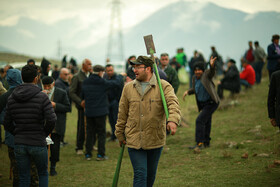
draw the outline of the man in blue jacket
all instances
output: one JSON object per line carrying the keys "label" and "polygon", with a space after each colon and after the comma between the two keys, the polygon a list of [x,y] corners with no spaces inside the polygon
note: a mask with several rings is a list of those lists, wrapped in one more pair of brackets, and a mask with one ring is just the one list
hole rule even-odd
{"label": "man in blue jacket", "polygon": [[272,36],[272,44],[270,44],[267,48],[267,60],[268,58],[267,68],[269,72],[269,76],[270,80],[271,78],[272,73],[278,70],[280,70],[280,52],[279,39],[279,35],[276,34]]}
{"label": "man in blue jacket", "polygon": [[[122,93],[123,85],[124,87],[124,82],[122,81],[120,86],[112,89],[108,90],[109,111],[109,115],[108,115],[111,128],[112,132],[111,137],[109,141],[114,141],[116,140],[115,131],[115,126],[117,122],[118,115],[119,101]],[[104,74],[104,78],[107,80],[116,80],[119,75],[114,72],[114,68],[112,64],[107,64],[105,68],[106,73]]]}
{"label": "man in blue jacket", "polygon": [[86,135],[87,133],[86,142],[86,152],[85,156],[87,160],[91,160],[92,154],[93,142],[93,138],[96,133],[98,137],[98,152],[96,160],[100,161],[108,159],[105,155],[106,127],[105,129],[106,123],[105,124],[106,118],[109,112],[108,107],[108,98],[107,91],[112,88],[121,87],[122,83],[122,76],[117,76],[115,80],[106,80],[102,78],[104,73],[105,69],[102,65],[97,65],[93,67],[93,74],[83,82],[82,87],[82,100],[83,98],[82,104],[85,109],[85,113],[87,122]]}

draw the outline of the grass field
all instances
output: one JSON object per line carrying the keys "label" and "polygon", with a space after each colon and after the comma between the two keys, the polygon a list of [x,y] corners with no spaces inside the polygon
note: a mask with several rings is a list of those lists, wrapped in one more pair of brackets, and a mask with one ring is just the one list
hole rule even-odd
{"label": "grass field", "polygon": [[[266,76],[260,85],[256,85],[251,90],[243,91],[235,98],[238,102],[233,105],[226,106],[229,101],[223,101],[222,105],[227,107],[217,110],[213,116],[211,137],[212,137],[211,147],[203,150],[199,153],[195,153],[187,148],[194,144],[195,120],[198,114],[194,96],[188,96],[185,102],[182,101],[182,95],[187,86],[181,84],[178,94],[182,111],[182,115],[189,123],[189,127],[180,127],[175,136],[169,136],[159,163],[157,177],[154,186],[166,187],[203,186],[280,186],[280,166],[274,164],[274,160],[280,160],[280,134],[277,129],[271,126],[268,118],[266,105],[268,89],[268,79]],[[60,161],[57,165],[57,169],[58,175],[54,177],[49,177],[49,186],[53,187],[70,186],[91,186],[96,187],[111,186],[120,149],[117,142],[110,142],[106,144],[106,153],[109,158],[107,161],[99,162],[94,160],[90,161],[86,161],[84,156],[77,156],[75,153],[76,115],[77,117],[75,106],[72,113],[68,114],[67,125],[66,140],[70,144],[61,149]],[[119,186],[123,187],[132,186],[133,178],[133,171],[126,149],[124,154],[119,181]],[[7,154],[7,149],[4,144],[0,150],[0,172],[2,176],[0,179],[0,186],[11,186],[12,182],[9,178],[9,160]],[[248,158],[241,158],[244,153],[248,153]]]}

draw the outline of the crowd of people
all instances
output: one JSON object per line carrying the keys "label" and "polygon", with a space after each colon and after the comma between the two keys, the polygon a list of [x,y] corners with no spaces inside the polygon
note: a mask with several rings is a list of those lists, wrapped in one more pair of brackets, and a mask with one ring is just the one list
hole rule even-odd
{"label": "crowd of people", "polygon": [[[249,89],[255,84],[261,84],[263,66],[266,62],[271,82],[268,97],[268,105],[269,117],[273,126],[280,126],[279,112],[280,94],[280,58],[279,35],[272,35],[272,42],[267,49],[267,55],[257,40],[256,42],[249,41],[249,48],[241,58],[242,71],[239,72],[234,59],[229,59],[224,63],[222,57],[217,51],[215,47],[211,46],[211,56],[207,62],[201,52],[195,50],[192,59],[188,60],[183,48],[179,48],[175,56],[171,59],[168,53],[162,53],[158,59],[145,56],[130,56],[127,61],[125,73],[117,74],[114,70],[114,66],[108,62],[105,67],[101,65],[92,66],[91,59],[83,59],[80,71],[74,58],[68,63],[65,55],[60,68],[56,65],[51,69],[51,62],[43,58],[39,67],[33,59],[28,60],[26,65],[20,70],[14,69],[10,64],[0,70],[1,79],[0,86],[0,122],[5,128],[5,143],[8,147],[8,152],[13,173],[13,186],[48,186],[48,175],[52,176],[58,175],[56,167],[60,159],[60,148],[67,145],[65,137],[67,114],[72,111],[72,103],[74,103],[77,111],[76,154],[84,156],[86,160],[93,160],[93,150],[98,151],[95,160],[104,161],[108,159],[106,152],[106,141],[118,142],[122,146],[126,144],[134,172],[133,186],[152,186],[155,180],[157,167],[167,134],[174,135],[180,122],[181,112],[176,94],[180,85],[179,69],[187,69],[190,76],[189,83],[189,89],[184,92],[183,101],[187,95],[195,94],[199,114],[196,120],[195,139],[195,145],[188,148],[193,149],[201,149],[210,147],[212,120],[212,115],[217,109],[224,97],[223,90],[228,90],[234,94],[240,92],[242,85],[245,89]],[[106,140],[106,120],[107,116],[111,127],[110,138]],[[160,91],[164,94],[169,114],[164,113],[164,106]],[[224,78],[217,82],[217,90],[214,81],[218,74]],[[155,77],[155,66],[157,66],[160,80]],[[48,161],[50,161],[50,170],[48,174]],[[50,150],[50,156],[48,159],[48,146]]]}

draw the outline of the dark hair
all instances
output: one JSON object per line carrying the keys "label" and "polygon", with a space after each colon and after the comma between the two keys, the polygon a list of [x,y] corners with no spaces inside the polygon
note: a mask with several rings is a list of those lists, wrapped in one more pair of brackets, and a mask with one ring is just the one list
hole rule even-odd
{"label": "dark hair", "polygon": [[168,53],[162,53],[161,56],[162,57],[166,56],[169,57]]}
{"label": "dark hair", "polygon": [[204,71],[205,71],[205,62],[201,61],[197,61],[196,63],[195,61],[193,68],[194,66],[194,70],[198,69]]}
{"label": "dark hair", "polygon": [[115,67],[111,64],[107,64],[105,67],[105,68],[113,66],[111,67]]}
{"label": "dark hair", "polygon": [[227,61],[235,64],[236,64],[235,60],[234,59],[230,59]]}
{"label": "dark hair", "polygon": [[279,39],[279,35],[277,34],[276,34],[272,36],[272,42],[275,42],[273,41]]}
{"label": "dark hair", "polygon": [[131,56],[127,59],[130,60],[132,58],[136,58],[136,56],[134,55]]}
{"label": "dark hair", "polygon": [[257,41],[255,41],[254,44],[258,46],[259,46],[259,42]]}
{"label": "dark hair", "polygon": [[33,59],[29,59],[27,62],[27,64],[32,63],[34,63],[35,66],[35,60]]}
{"label": "dark hair", "polygon": [[26,83],[32,83],[34,79],[37,75],[38,71],[37,73],[37,67],[34,65],[25,65],[22,69],[21,73],[23,82]]}

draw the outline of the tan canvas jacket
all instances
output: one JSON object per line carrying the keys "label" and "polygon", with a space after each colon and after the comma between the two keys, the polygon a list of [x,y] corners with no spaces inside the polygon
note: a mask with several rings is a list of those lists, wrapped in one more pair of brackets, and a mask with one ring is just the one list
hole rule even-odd
{"label": "tan canvas jacket", "polygon": [[[124,87],[120,101],[119,106],[119,111],[115,134],[119,141],[126,140],[128,148],[143,149],[151,149],[158,148],[165,145],[166,135],[166,118],[160,94],[160,90],[158,85],[156,79],[155,75],[153,75],[143,95],[142,94],[142,89],[139,81],[135,80],[129,83]],[[165,80],[161,80],[162,85],[168,108],[169,112],[169,116],[168,121],[175,122],[178,126],[180,118],[180,109],[178,100],[175,94],[172,86]]]}

